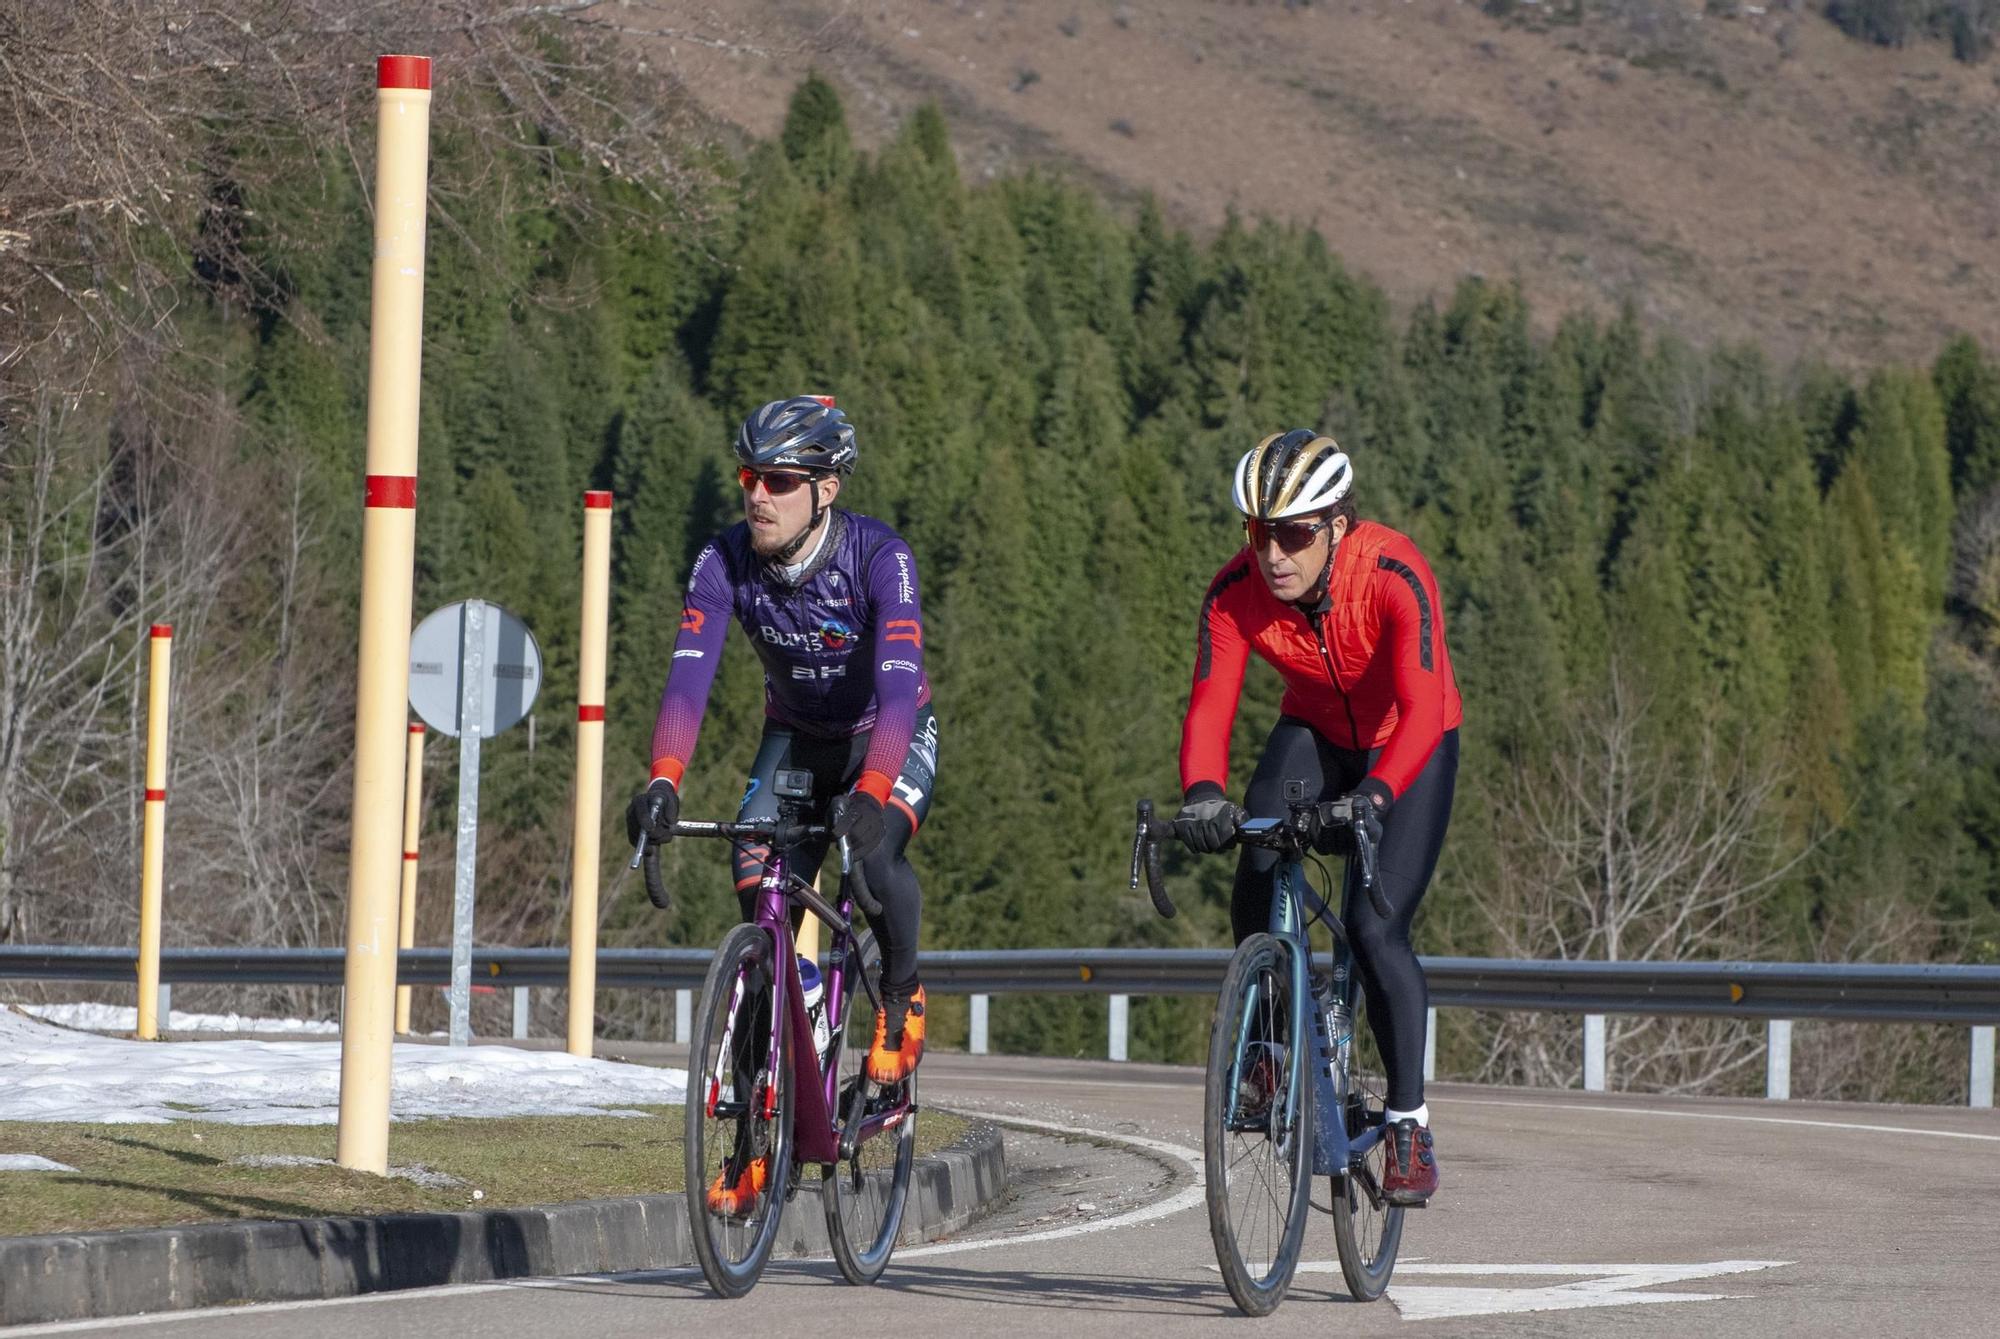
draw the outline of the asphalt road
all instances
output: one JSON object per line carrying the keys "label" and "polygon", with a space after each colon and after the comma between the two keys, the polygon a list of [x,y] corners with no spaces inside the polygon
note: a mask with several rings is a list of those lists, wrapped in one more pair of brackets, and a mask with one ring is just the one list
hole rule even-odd
{"label": "asphalt road", "polygon": [[1327,1219],[1314,1217],[1300,1273],[1282,1309],[1255,1323],[1236,1314],[1217,1273],[1199,1188],[1198,1072],[1178,1068],[935,1054],[925,1063],[927,1101],[1037,1125],[1008,1132],[1016,1192],[1002,1209],[955,1242],[901,1251],[880,1286],[853,1290],[826,1263],[776,1263],[748,1299],[716,1301],[694,1269],[605,1280],[544,1280],[146,1319],[18,1328],[5,1334],[140,1333],[151,1339],[352,1339],[375,1335],[620,1339],[694,1333],[1010,1336],[1056,1332],[1079,1339],[1202,1334],[1253,1324],[1260,1335],[1643,1336],[1989,1336],[2000,1333],[2000,1114],[1951,1109],[1667,1099],[1440,1086],[1429,1094],[1445,1185],[1432,1207],[1410,1217],[1389,1298],[1364,1307],[1345,1297]]}

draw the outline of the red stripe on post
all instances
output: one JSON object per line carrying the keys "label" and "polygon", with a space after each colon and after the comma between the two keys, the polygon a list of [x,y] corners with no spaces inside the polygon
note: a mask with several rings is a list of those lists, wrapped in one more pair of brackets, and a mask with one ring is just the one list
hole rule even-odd
{"label": "red stripe on post", "polygon": [[365,507],[370,508],[391,508],[412,509],[416,505],[416,476],[368,475],[366,479]]}
{"label": "red stripe on post", "polygon": [[427,90],[431,88],[431,61],[429,57],[409,55],[383,55],[378,58],[378,89],[418,89]]}
{"label": "red stripe on post", "polygon": [[420,723],[414,723],[409,726],[409,733],[414,734],[421,734],[425,733],[426,728],[424,724]]}
{"label": "red stripe on post", "polygon": [[168,624],[153,624],[150,630],[151,637],[159,639],[167,639],[172,637],[172,627]]}
{"label": "red stripe on post", "polygon": [[578,721],[583,722],[603,722],[605,718],[605,708],[601,705],[579,705],[578,712]]}
{"label": "red stripe on post", "polygon": [[407,861],[415,861],[419,859],[419,853],[416,851],[405,851],[403,858]]}
{"label": "red stripe on post", "polygon": [[147,788],[144,793],[146,802],[163,801],[167,798],[165,789],[161,789]]}
{"label": "red stripe on post", "polygon": [[608,509],[612,507],[613,495],[610,491],[600,490],[589,490],[584,493],[584,504],[587,509]]}

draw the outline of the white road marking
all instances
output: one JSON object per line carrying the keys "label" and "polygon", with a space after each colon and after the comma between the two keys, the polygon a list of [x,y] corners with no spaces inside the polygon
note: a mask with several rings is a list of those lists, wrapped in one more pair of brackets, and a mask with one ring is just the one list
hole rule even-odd
{"label": "white road marking", "polygon": [[1055,1123],[956,1108],[956,1112],[1002,1125],[1079,1138],[1100,1140],[1139,1148],[1176,1160],[1192,1174],[1192,1183],[1167,1198],[1109,1218],[1014,1236],[945,1243],[897,1251],[891,1263],[917,1258],[1065,1239],[1149,1222],[1201,1205],[1205,1188],[1202,1154],[1184,1146],[1134,1135],[1087,1129]]}
{"label": "white road marking", "polygon": [[[204,1308],[5,1327],[0,1332],[7,1339],[24,1339],[28,1336],[65,1334],[232,1317],[259,1316],[283,1312],[389,1301],[444,1299],[522,1288],[552,1288],[607,1281],[610,1276],[573,1276],[499,1281],[483,1283],[427,1287],[330,1298]],[[700,1273],[697,1267],[690,1266],[684,1272]]]}
{"label": "white road marking", "polygon": [[[1406,1286],[1393,1281],[1387,1293],[1402,1319],[1412,1321],[1541,1311],[1725,1300],[1742,1295],[1635,1291],[1660,1285],[1788,1266],[1788,1261],[1725,1260],[1700,1264],[1565,1264],[1561,1263],[1467,1264],[1400,1262],[1396,1279],[1411,1275],[1483,1277],[1529,1276],[1575,1278],[1573,1282],[1526,1288]],[[1338,1273],[1337,1261],[1301,1262],[1299,1273]]]}
{"label": "white road marking", "polygon": [[1440,1096],[1440,1106],[1465,1105],[1526,1108],[1563,1111],[1578,1111],[1811,1127],[1864,1132],[1901,1134],[1991,1142],[2000,1142],[2000,1135],[1787,1117],[1735,1114],[1620,1106],[1448,1097]]}

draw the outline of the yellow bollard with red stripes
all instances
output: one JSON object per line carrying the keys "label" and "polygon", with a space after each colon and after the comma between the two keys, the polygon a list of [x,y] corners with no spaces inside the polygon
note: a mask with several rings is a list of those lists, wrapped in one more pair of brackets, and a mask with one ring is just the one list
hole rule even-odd
{"label": "yellow bollard with red stripes", "polygon": [[[407,949],[414,947],[415,903],[418,869],[422,787],[421,771],[426,727],[421,722],[409,725],[408,760],[405,784],[404,842],[398,927],[398,948]],[[411,987],[399,982],[396,992],[395,1033],[406,1036],[410,1030]]]}
{"label": "yellow bollard with red stripes", "polygon": [[589,1057],[593,1051],[604,736],[604,717],[612,493],[593,489],[585,493],[572,884],[572,916],[566,1049],[574,1056]]}
{"label": "yellow bollard with red stripes", "polygon": [[148,732],[145,775],[138,975],[137,1035],[144,1040],[157,1040],[159,1024],[160,957],[163,886],[168,717],[170,700],[171,624],[153,624],[149,637]]}
{"label": "yellow bollard with red stripes", "polygon": [[414,548],[431,62],[426,56],[388,55],[378,59],[378,118],[370,354],[352,837],[348,902],[337,1161],[343,1167],[386,1175],[395,994],[399,878]]}

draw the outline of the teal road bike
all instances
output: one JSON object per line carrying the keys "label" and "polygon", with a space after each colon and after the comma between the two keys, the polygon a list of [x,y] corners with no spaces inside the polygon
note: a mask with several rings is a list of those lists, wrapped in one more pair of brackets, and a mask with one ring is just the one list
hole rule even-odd
{"label": "teal road bike", "polygon": [[[1401,1239],[1404,1210],[1386,1201],[1381,1186],[1390,1150],[1385,1135],[1385,1080],[1365,1068],[1357,1049],[1364,1005],[1356,964],[1333,909],[1306,879],[1305,863],[1324,832],[1342,832],[1347,849],[1342,900],[1368,895],[1384,916],[1389,913],[1375,878],[1375,852],[1343,801],[1309,803],[1303,781],[1285,782],[1286,817],[1244,821],[1235,842],[1278,852],[1269,928],[1239,944],[1229,964],[1211,1026],[1203,1116],[1207,1211],[1224,1284],[1241,1310],[1254,1317],[1270,1314],[1281,1303],[1297,1268],[1317,1177],[1327,1177],[1339,1264],[1348,1290],[1359,1302],[1378,1299],[1388,1287]],[[1144,877],[1156,909],[1165,918],[1176,914],[1166,889],[1159,844],[1174,837],[1172,826],[1141,800],[1133,852],[1132,887]],[[1315,921],[1325,924],[1333,937],[1332,954],[1312,962],[1308,932]]]}

